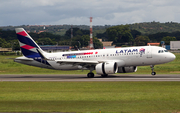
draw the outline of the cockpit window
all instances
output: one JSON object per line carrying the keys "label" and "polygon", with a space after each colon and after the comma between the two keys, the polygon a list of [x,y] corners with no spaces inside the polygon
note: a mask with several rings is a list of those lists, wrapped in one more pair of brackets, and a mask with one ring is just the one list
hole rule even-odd
{"label": "cockpit window", "polygon": [[169,52],[166,50],[159,50],[158,53]]}
{"label": "cockpit window", "polygon": [[163,53],[164,51],[163,50],[159,50],[158,53]]}

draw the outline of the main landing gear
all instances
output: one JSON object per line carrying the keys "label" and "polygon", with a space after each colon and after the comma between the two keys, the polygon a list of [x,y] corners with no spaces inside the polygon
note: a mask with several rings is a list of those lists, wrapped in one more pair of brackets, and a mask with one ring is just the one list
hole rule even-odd
{"label": "main landing gear", "polygon": [[93,78],[94,77],[94,73],[91,72],[87,74],[88,79],[89,78]]}
{"label": "main landing gear", "polygon": [[152,76],[156,75],[156,72],[154,72],[154,65],[150,65],[152,71],[151,75],[154,75]]}
{"label": "main landing gear", "polygon": [[92,72],[94,69],[91,65],[90,70],[90,71],[87,75],[88,78],[93,78],[94,77],[94,73]]}
{"label": "main landing gear", "polygon": [[[90,71],[87,75],[88,78],[93,78],[94,77],[94,73],[92,72],[94,69],[95,68],[91,66],[89,69],[90,69]],[[101,77],[107,77],[109,75],[107,74],[101,74]]]}

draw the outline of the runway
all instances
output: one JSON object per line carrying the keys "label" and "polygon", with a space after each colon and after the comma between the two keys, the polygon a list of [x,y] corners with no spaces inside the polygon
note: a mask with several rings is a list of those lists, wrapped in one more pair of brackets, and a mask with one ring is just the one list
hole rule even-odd
{"label": "runway", "polygon": [[126,74],[122,74],[116,75],[118,74],[112,75],[107,76],[109,77],[103,78],[99,75],[95,75],[95,77],[93,78],[86,78],[88,77],[84,74],[85,75],[75,75],[77,74],[71,75],[67,75],[63,74],[59,75],[19,75],[13,74],[15,75],[0,75],[0,82],[7,81],[60,81],[64,82],[73,81],[180,81],[180,75],[178,74],[167,75],[165,74],[156,75],[156,76],[141,74],[140,75],[134,74],[129,74],[131,75]]}

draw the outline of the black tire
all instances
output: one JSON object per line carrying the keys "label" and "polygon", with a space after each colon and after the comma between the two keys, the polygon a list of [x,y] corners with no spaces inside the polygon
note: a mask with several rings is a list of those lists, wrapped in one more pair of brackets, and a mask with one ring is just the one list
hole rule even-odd
{"label": "black tire", "polygon": [[94,77],[94,73],[88,73],[87,76],[89,78],[93,78]]}
{"label": "black tire", "polygon": [[150,73],[154,76],[155,74],[156,76],[156,72],[155,72]]}

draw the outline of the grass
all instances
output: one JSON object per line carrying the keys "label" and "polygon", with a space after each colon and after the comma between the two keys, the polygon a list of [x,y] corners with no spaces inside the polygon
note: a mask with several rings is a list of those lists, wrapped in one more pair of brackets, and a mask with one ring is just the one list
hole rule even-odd
{"label": "grass", "polygon": [[[0,74],[86,74],[90,71],[88,70],[77,70],[69,71],[55,70],[47,69],[36,67],[20,64],[15,62],[11,59],[7,59],[10,58],[15,58],[18,56],[0,56]],[[180,72],[180,53],[175,53],[176,57],[177,58],[173,61],[169,63],[158,65],[155,66],[155,70],[157,73],[158,74],[179,74]],[[151,70],[150,66],[140,66],[139,65],[138,70],[136,73],[132,73],[135,74],[144,74],[151,73]]]}
{"label": "grass", "polygon": [[0,82],[0,112],[73,112],[94,113],[98,113],[99,109],[101,109],[102,113],[118,112],[126,113],[130,112],[137,113],[155,113],[153,112],[160,113],[174,113],[180,111],[180,82]]}

